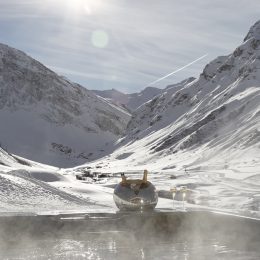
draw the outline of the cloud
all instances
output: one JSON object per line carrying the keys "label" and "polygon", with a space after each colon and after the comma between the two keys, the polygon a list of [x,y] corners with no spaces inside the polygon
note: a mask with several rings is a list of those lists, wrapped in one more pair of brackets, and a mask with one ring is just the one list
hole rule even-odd
{"label": "cloud", "polygon": [[[130,92],[140,90],[153,81],[172,70],[176,70],[189,62],[203,53],[211,53],[206,58],[155,85],[161,87],[181,80],[190,76],[198,76],[206,64],[216,56],[228,54],[241,43],[249,28],[259,17],[258,11],[260,7],[259,0],[244,1],[224,0],[213,1],[201,0],[194,1],[190,0],[176,1],[169,0],[159,1],[152,0],[134,1],[107,0],[101,1],[104,5],[90,15],[81,8],[73,8],[73,13],[65,3],[71,0],[47,0],[43,1],[35,0],[0,0],[1,41],[24,51],[65,76],[84,85],[100,89],[108,87],[112,87]],[[108,38],[108,44],[102,48],[96,48],[91,41],[91,35],[98,30],[105,32]],[[83,0],[84,4],[90,0]],[[82,3],[78,0],[74,2]]]}
{"label": "cloud", "polygon": [[[84,72],[76,70],[72,70],[65,68],[46,65],[49,69],[53,70],[61,75],[67,75],[75,77],[79,76],[79,77],[87,79],[97,79],[99,76],[100,78],[100,73],[92,73]],[[110,75],[103,75],[102,78],[104,80],[117,82],[122,83],[127,83],[127,81],[123,82],[125,81],[121,80],[114,75],[112,74]]]}

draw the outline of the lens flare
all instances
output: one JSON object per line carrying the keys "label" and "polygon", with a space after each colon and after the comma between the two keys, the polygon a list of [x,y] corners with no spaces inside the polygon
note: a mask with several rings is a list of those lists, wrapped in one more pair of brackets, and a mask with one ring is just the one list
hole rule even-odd
{"label": "lens flare", "polygon": [[108,45],[109,41],[109,37],[107,33],[105,31],[99,30],[95,30],[97,31],[92,32],[91,39],[91,41],[94,47],[100,48],[104,48]]}

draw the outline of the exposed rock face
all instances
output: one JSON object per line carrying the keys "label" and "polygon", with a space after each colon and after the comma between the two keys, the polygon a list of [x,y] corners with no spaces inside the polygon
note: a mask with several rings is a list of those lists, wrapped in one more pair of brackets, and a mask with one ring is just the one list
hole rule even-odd
{"label": "exposed rock face", "polygon": [[[58,75],[24,53],[0,43],[0,140],[11,152],[41,162],[61,166],[70,166],[84,162],[83,159],[79,159],[78,155],[82,153],[94,153],[108,142],[114,141],[124,133],[126,125],[130,117],[128,113],[119,108],[115,107],[105,100],[98,97],[92,92]],[[72,153],[61,153],[61,148],[57,154],[57,149],[53,149],[52,143],[60,144],[65,147],[70,147]]]}
{"label": "exposed rock face", "polygon": [[260,40],[260,21],[257,21],[250,29],[247,35],[244,39],[244,42],[252,38],[257,39],[255,40]]}

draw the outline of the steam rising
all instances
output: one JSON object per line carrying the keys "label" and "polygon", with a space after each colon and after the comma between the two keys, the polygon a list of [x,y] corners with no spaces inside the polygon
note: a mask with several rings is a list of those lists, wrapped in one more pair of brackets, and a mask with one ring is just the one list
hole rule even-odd
{"label": "steam rising", "polygon": [[231,216],[205,212],[187,212],[164,213],[149,212],[145,213],[137,213],[99,214],[71,216],[38,216],[0,217],[0,255],[1,259],[48,259],[173,259],[259,259],[260,251],[258,247],[260,235],[260,220],[247,219]]}

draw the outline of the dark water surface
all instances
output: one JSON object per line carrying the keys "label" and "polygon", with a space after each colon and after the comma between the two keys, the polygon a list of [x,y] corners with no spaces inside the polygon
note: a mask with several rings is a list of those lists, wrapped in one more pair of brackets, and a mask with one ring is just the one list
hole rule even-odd
{"label": "dark water surface", "polygon": [[171,213],[151,212],[145,213],[95,214],[83,215],[35,216],[0,217],[0,259],[127,259],[199,259],[251,259],[260,260],[260,221],[233,216],[206,212],[175,212]]}

